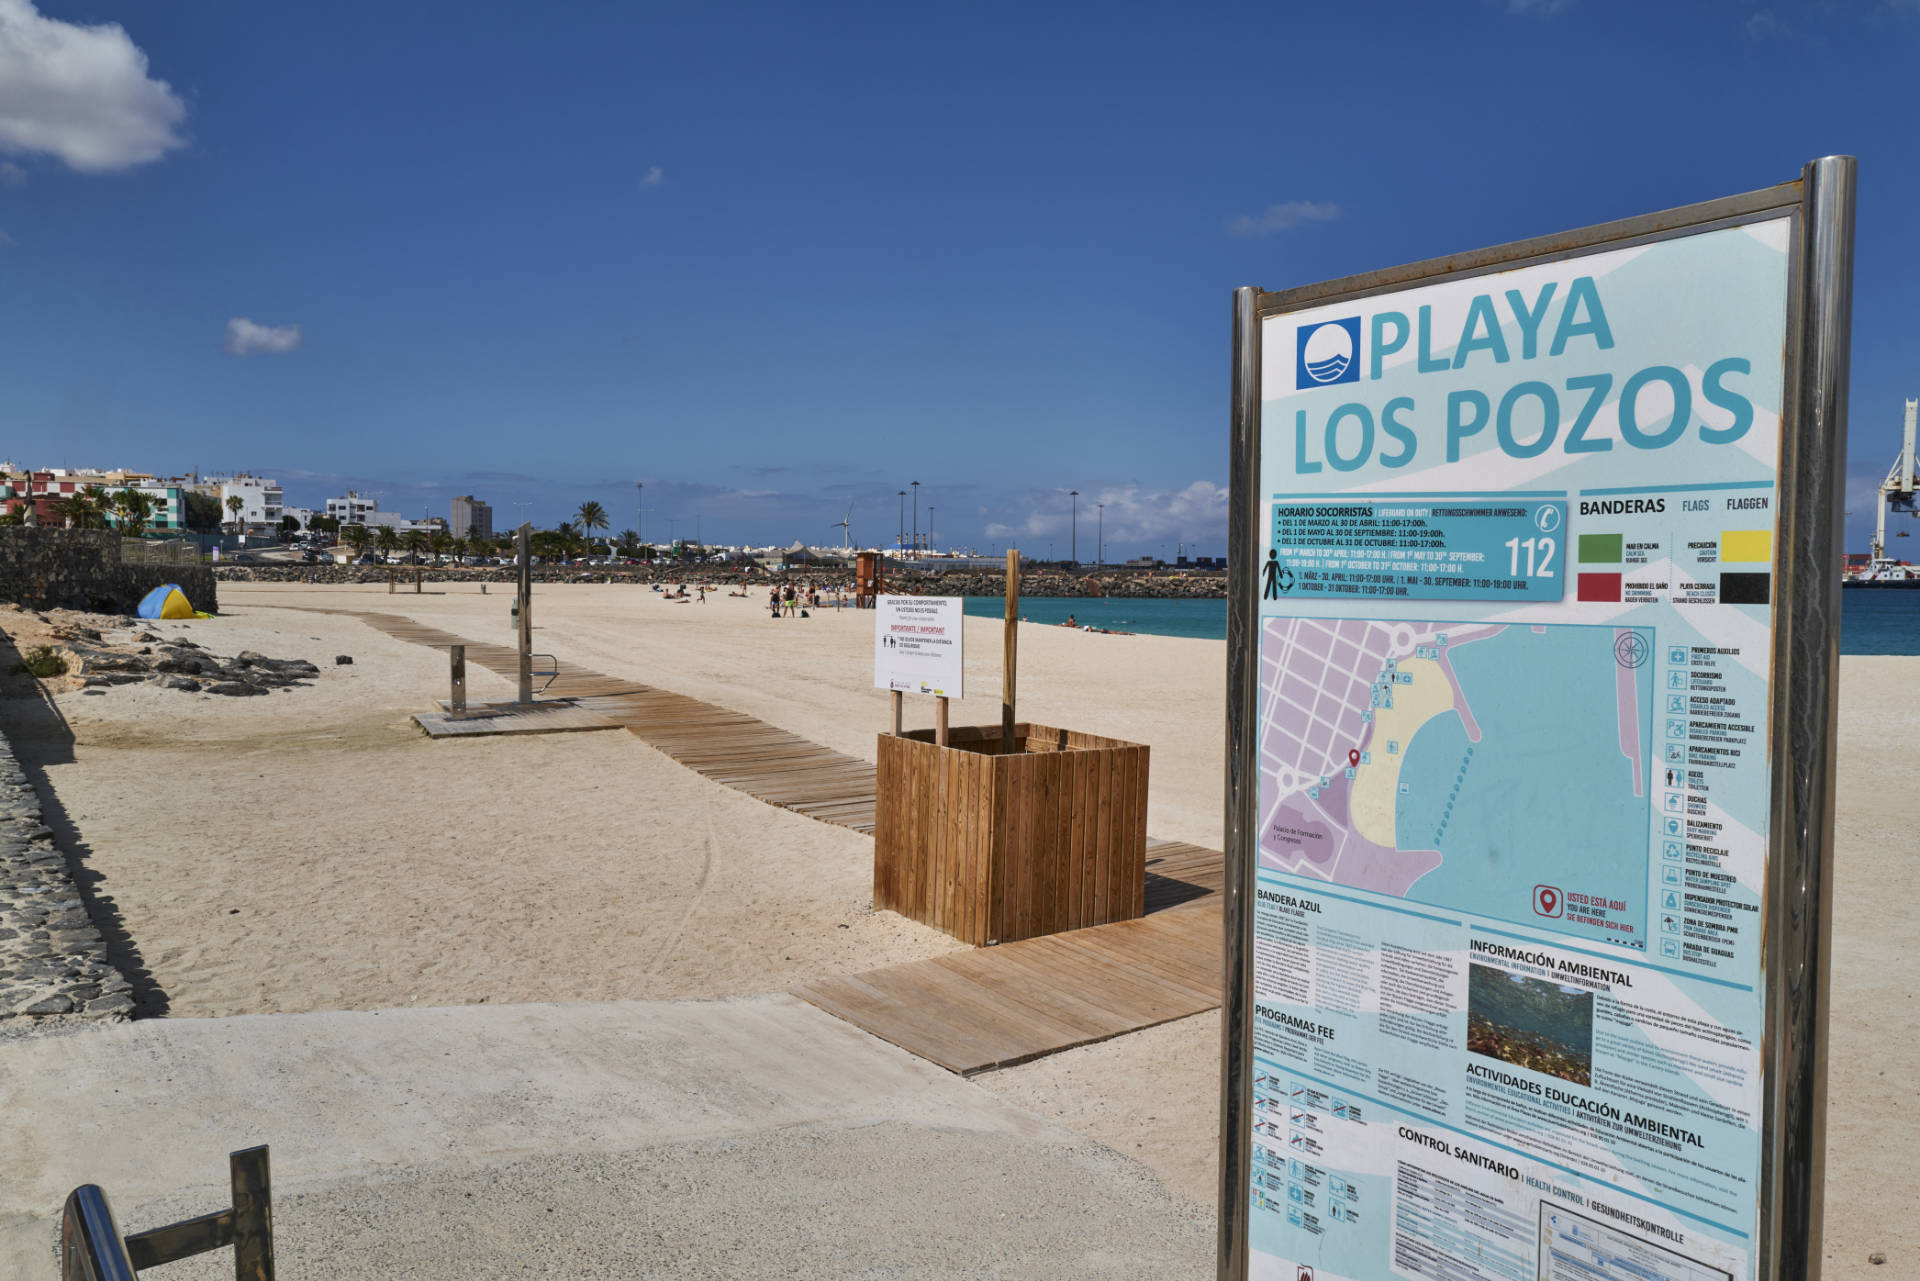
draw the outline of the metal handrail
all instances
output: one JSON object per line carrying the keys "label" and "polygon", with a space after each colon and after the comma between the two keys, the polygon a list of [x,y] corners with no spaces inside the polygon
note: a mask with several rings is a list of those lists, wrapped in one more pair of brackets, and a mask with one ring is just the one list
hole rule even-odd
{"label": "metal handrail", "polygon": [[75,1188],[65,1203],[61,1227],[61,1281],[134,1281],[135,1271],[104,1191],[96,1185],[88,1184]]}
{"label": "metal handrail", "polygon": [[229,1158],[233,1203],[230,1208],[123,1238],[103,1189],[91,1184],[76,1187],[65,1203],[61,1225],[61,1281],[134,1281],[137,1272],[217,1249],[232,1246],[236,1281],[274,1281],[268,1148],[264,1145],[231,1153]]}

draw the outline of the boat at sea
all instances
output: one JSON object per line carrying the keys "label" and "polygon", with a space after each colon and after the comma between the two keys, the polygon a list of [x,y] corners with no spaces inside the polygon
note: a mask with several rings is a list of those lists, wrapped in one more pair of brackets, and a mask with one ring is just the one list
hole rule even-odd
{"label": "boat at sea", "polygon": [[1907,589],[1920,589],[1920,570],[1908,563],[1881,556],[1873,558],[1855,572],[1843,573],[1842,588]]}

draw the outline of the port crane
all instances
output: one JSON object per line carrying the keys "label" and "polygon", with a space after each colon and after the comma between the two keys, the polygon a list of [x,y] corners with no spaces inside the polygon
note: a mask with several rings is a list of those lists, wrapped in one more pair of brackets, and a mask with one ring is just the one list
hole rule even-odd
{"label": "port crane", "polygon": [[[1878,490],[1876,532],[1870,549],[1873,567],[1877,569],[1889,560],[1886,550],[1886,524],[1889,511],[1914,515],[1920,514],[1916,508],[1915,473],[1916,428],[1920,413],[1920,399],[1906,399],[1901,452]],[[1909,531],[1899,530],[1897,536],[1906,537]]]}

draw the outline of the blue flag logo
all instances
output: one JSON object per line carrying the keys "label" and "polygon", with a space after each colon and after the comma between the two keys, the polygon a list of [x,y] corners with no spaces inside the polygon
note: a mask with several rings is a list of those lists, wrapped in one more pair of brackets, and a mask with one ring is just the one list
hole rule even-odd
{"label": "blue flag logo", "polygon": [[1357,316],[1302,327],[1297,330],[1297,361],[1296,390],[1356,382],[1359,378],[1360,342],[1360,321]]}

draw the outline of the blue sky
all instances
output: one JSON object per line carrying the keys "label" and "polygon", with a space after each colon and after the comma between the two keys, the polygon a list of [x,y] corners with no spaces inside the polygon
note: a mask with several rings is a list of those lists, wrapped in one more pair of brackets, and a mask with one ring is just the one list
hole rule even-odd
{"label": "blue sky", "polygon": [[[0,0],[0,454],[34,464],[255,471],[281,478],[293,503],[314,503],[350,485],[414,514],[468,491],[546,524],[593,497],[634,528],[635,481],[645,481],[649,536],[700,529],[710,541],[832,541],[850,501],[856,542],[892,540],[900,490],[918,479],[940,543],[1067,554],[1070,488],[1081,491],[1080,556],[1093,558],[1094,502],[1104,500],[1108,558],[1149,550],[1225,552],[1227,320],[1234,285],[1288,286],[1770,185],[1830,151],[1862,158],[1850,471],[1866,491],[1894,455],[1903,397],[1920,393],[1920,161],[1912,71],[1920,62],[1920,0],[1791,4],[1480,0],[1305,6],[450,4],[284,6]],[[1862,550],[1871,505],[1857,500],[1848,545]]]}

